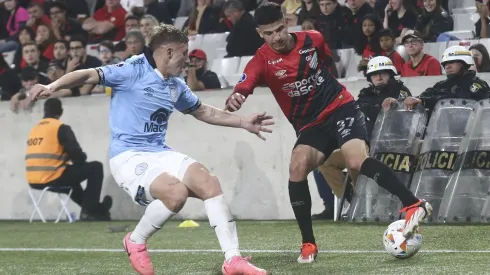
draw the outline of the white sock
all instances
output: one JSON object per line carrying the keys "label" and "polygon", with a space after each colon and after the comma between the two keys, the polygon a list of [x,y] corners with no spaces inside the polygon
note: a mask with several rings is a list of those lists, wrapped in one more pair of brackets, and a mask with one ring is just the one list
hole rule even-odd
{"label": "white sock", "polygon": [[143,216],[138,224],[130,236],[130,240],[138,244],[146,244],[147,240],[165,224],[169,219],[176,214],[171,211],[164,205],[162,201],[158,200],[153,200],[147,207]]}
{"label": "white sock", "polygon": [[233,220],[229,206],[223,194],[215,197],[204,201],[205,208],[207,213],[210,224],[215,230],[218,239],[223,252],[225,256],[226,261],[228,261],[234,256],[240,256],[238,239],[235,220]]}

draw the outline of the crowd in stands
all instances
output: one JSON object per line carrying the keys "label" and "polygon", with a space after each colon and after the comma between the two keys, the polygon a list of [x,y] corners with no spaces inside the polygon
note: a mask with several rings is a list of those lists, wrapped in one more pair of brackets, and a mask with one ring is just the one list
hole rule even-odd
{"label": "crowd in stands", "polygon": [[[36,83],[48,84],[70,71],[117,63],[146,51],[151,27],[160,23],[177,24],[178,18],[186,18],[181,27],[187,29],[190,36],[227,33],[225,58],[251,56],[264,42],[257,32],[252,11],[265,0],[98,0],[94,1],[50,0],[5,0],[0,5],[0,78],[1,100],[12,100],[12,108],[16,109],[26,90]],[[364,74],[368,61],[377,55],[390,57],[401,77],[439,75],[445,73],[436,57],[424,53],[424,43],[454,40],[448,32],[453,30],[454,22],[448,11],[448,0],[273,0],[282,5],[288,26],[292,27],[299,26],[304,30],[316,30],[322,33],[331,50],[353,49],[361,58],[356,70]],[[212,72],[207,57],[212,53],[198,49],[190,54],[189,64],[183,74],[190,87],[196,91],[223,87],[216,73]],[[488,0],[475,3],[479,19],[475,24],[476,38],[487,38],[490,33],[490,16]],[[472,69],[481,72],[490,72],[490,61],[488,52],[484,45],[478,44],[470,46],[476,63]],[[56,96],[77,96],[111,92],[104,87],[87,85],[78,88],[59,92]],[[404,59],[395,49],[399,45],[404,46],[408,57]],[[12,61],[6,62],[2,56],[14,52]],[[94,56],[87,53],[91,46],[97,50]]]}

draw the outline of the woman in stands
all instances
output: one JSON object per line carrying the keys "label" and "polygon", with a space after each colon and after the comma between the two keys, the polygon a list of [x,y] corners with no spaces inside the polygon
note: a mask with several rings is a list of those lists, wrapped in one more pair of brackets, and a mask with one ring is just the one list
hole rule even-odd
{"label": "woman in stands", "polygon": [[17,0],[7,0],[3,1],[5,10],[9,12],[10,15],[7,21],[6,29],[10,37],[4,42],[0,42],[0,53],[12,51],[16,50],[19,47],[14,38],[19,31],[21,26],[26,23],[29,18],[29,14],[27,10],[22,7],[18,5]]}
{"label": "woman in stands", "polygon": [[140,29],[145,39],[146,45],[148,46],[151,33],[151,29],[159,24],[158,20],[153,16],[151,15],[144,15],[140,20]]}
{"label": "woman in stands", "polygon": [[42,23],[37,25],[36,36],[35,40],[41,51],[43,56],[49,60],[55,59],[54,58],[54,43],[56,40],[56,38],[53,31],[52,31],[51,27],[44,23]]}
{"label": "woman in stands", "polygon": [[490,72],[490,57],[488,52],[486,48],[483,44],[473,44],[469,49],[472,53],[474,61],[475,64],[473,69],[478,72]]}
{"label": "woman in stands", "polygon": [[355,38],[354,47],[355,53],[363,57],[362,58],[358,66],[358,72],[365,72],[368,63],[371,58],[376,56],[381,55],[381,50],[379,38],[379,33],[383,28],[382,22],[376,14],[368,14],[363,18]]}
{"label": "woman in stands", "polygon": [[8,101],[14,95],[22,88],[20,80],[18,75],[13,71],[5,60],[2,54],[0,54],[0,100],[4,101]]}
{"label": "woman in stands", "polygon": [[397,44],[400,44],[404,33],[409,29],[414,29],[417,21],[418,14],[415,7],[410,3],[414,3],[407,0],[390,0],[386,7],[384,11],[385,13],[383,25],[384,29],[391,29],[396,38]]}
{"label": "woman in stands", "polygon": [[441,0],[423,0],[424,8],[422,14],[418,17],[415,29],[421,33],[424,42],[436,42],[439,35],[445,32],[452,31],[454,23],[452,17],[443,9],[441,4]]}
{"label": "woman in stands", "polygon": [[220,9],[213,5],[213,0],[196,0],[194,9],[191,12],[187,20],[184,24],[184,27],[187,27],[189,35],[203,34],[218,33],[229,31],[228,27],[221,19]]}

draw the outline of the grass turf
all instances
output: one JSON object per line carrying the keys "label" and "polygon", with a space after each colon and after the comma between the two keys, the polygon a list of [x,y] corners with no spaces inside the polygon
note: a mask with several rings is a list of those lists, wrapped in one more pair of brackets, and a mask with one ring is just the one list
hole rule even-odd
{"label": "grass turf", "polygon": [[[258,250],[276,250],[275,252],[245,253],[253,256],[252,262],[276,274],[464,274],[490,274],[490,227],[481,225],[451,226],[423,226],[424,242],[423,251],[408,260],[398,260],[385,253],[379,253],[383,248],[381,240],[386,225],[362,225],[326,222],[314,222],[314,229],[320,250],[334,250],[338,252],[321,253],[314,265],[300,265],[296,263],[297,252],[282,252],[291,250],[299,251],[300,234],[294,221],[264,222],[243,221],[238,223],[239,235],[242,249]],[[136,222],[86,223],[78,222],[74,224],[49,224],[18,222],[0,222],[0,249],[11,248],[70,248],[93,249],[121,249],[121,251],[81,252],[57,251],[0,251],[0,274],[79,274],[110,275],[134,274],[125,255],[121,248],[122,239],[125,233],[108,233],[108,226],[130,224],[132,230]],[[219,274],[223,258],[220,252],[190,252],[155,253],[151,254],[157,274]],[[152,238],[149,244],[150,249],[172,249],[191,250],[220,249],[213,230],[204,220],[198,228],[178,228],[178,222],[170,222]],[[488,251],[467,253],[444,253],[435,250]]]}

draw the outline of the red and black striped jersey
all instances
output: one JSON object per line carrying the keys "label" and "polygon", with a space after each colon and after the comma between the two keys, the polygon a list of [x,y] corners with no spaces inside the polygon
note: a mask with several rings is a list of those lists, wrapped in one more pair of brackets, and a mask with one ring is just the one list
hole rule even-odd
{"label": "red and black striped jersey", "polygon": [[331,60],[331,53],[321,33],[314,31],[301,31],[292,34],[296,42],[295,47],[289,52],[284,54],[276,52],[267,43],[258,49],[255,55],[247,65],[239,82],[235,87],[234,93],[240,93],[246,97],[253,93],[254,88],[265,84],[269,87],[282,110],[296,131],[321,123],[333,110],[346,103],[354,100],[353,96],[341,85],[329,71],[328,65]]}

